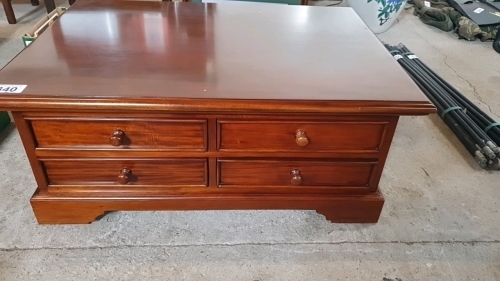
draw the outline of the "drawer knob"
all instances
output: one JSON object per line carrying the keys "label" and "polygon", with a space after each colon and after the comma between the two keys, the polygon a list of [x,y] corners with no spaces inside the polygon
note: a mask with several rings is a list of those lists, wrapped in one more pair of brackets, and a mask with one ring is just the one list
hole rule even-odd
{"label": "drawer knob", "polygon": [[121,146],[123,143],[123,139],[125,134],[123,131],[119,130],[115,130],[109,140],[111,145],[114,146]]}
{"label": "drawer knob", "polygon": [[292,178],[291,179],[291,184],[296,186],[301,185],[302,181],[301,173],[300,170],[296,169],[295,169],[293,170],[292,170],[290,174],[291,174]]}
{"label": "drawer knob", "polygon": [[118,182],[121,184],[128,184],[130,181],[130,179],[132,172],[131,170],[127,168],[123,168],[122,170],[121,168],[120,174],[118,176]]}
{"label": "drawer knob", "polygon": [[306,132],[302,130],[298,130],[296,133],[296,138],[295,140],[297,145],[303,147],[308,145],[309,143],[309,139],[307,137]]}

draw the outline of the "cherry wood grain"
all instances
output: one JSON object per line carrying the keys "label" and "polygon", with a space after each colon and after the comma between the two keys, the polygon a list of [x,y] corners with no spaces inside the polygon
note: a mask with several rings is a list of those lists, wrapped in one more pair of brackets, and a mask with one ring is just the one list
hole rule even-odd
{"label": "cherry wood grain", "polygon": [[32,170],[37,184],[39,189],[43,191],[47,190],[47,178],[42,164],[37,157],[35,150],[36,145],[31,128],[28,123],[24,118],[22,112],[12,112],[13,117],[18,130],[27,156]]}
{"label": "cherry wood grain", "polygon": [[382,137],[383,140],[379,148],[379,152],[378,165],[376,165],[373,171],[372,177],[370,181],[370,190],[375,193],[379,185],[380,180],[387,158],[395,132],[399,118],[396,116],[392,116],[390,121]]}
{"label": "cherry wood grain", "polygon": [[89,223],[109,211],[283,209],[315,210],[334,222],[377,222],[385,202],[378,187],[399,115],[424,115],[435,112],[434,108],[352,9],[277,5],[230,5],[93,0],[78,2],[0,72],[0,84],[28,85],[21,94],[0,94],[0,110],[12,110],[38,186],[31,203],[39,223]]}
{"label": "cherry wood grain", "polygon": [[149,148],[165,150],[206,150],[206,120],[183,120],[143,119],[115,119],[93,118],[30,118],[30,123],[36,137],[38,147],[49,148],[79,147],[90,148],[144,149]]}
{"label": "cherry wood grain", "polygon": [[[272,195],[278,195],[284,197],[298,195],[313,195],[336,196],[340,197],[347,196],[354,196],[367,195],[373,193],[369,188],[361,186],[360,187],[350,186],[313,186],[260,186],[255,185],[237,186],[218,188],[217,186],[185,185],[175,185],[171,184],[165,185],[153,185],[123,184],[119,185],[115,183],[110,184],[94,185],[81,184],[51,185],[47,188],[51,195],[60,194],[67,196],[85,196],[104,197],[121,196],[125,197],[148,196],[169,196],[173,197],[186,196],[223,197],[230,196],[254,196],[258,195],[264,197]],[[237,202],[232,203],[237,205]]]}
{"label": "cherry wood grain", "polygon": [[276,152],[270,151],[258,152],[260,151],[252,152],[246,151],[230,152],[208,151],[203,153],[191,151],[168,151],[147,149],[147,150],[138,149],[130,150],[104,149],[64,148],[66,149],[52,148],[37,148],[34,153],[39,159],[68,157],[69,158],[95,157],[130,158],[136,157],[159,158],[194,158],[202,156],[211,158],[224,157],[234,157],[241,158],[245,157],[272,158],[300,158],[304,157],[313,158],[328,158],[360,160],[369,160],[378,159],[386,154],[379,152],[352,151],[318,152],[309,152],[305,153],[301,151],[288,151]]}
{"label": "cherry wood grain", "polygon": [[[0,84],[28,84],[22,95],[0,95],[0,107],[27,109],[34,103],[38,109],[71,107],[94,109],[189,110],[259,110],[292,111],[296,108],[303,112],[381,112],[388,107],[401,114],[426,114],[434,111],[431,104],[352,9],[280,5],[233,5],[221,5],[196,3],[142,2],[90,0],[78,2],[32,44],[36,48],[27,48],[0,73]],[[356,102],[375,102],[368,106],[355,107]],[[235,104],[223,102],[219,100],[233,100]],[[322,101],[330,101],[330,106]]]}
{"label": "cherry wood grain", "polygon": [[239,196],[235,195],[231,196],[205,197],[187,196],[150,196],[146,195],[133,197],[116,195],[107,197],[78,196],[77,194],[67,195],[57,195],[37,192],[30,201],[39,224],[81,224],[90,223],[106,214],[107,212],[116,210],[137,211],[178,210],[245,210],[262,209],[273,210],[277,209],[304,210],[316,210],[330,221],[340,223],[377,223],[385,201],[379,191],[368,195],[350,196],[305,195],[289,196]]}
{"label": "cherry wood grain", "polygon": [[304,160],[300,161],[288,160],[276,161],[278,160],[249,160],[219,159],[219,186],[224,187],[253,186],[287,186],[291,187],[296,186],[321,186],[332,187],[339,186],[368,187],[372,172],[376,163],[365,162],[331,161],[312,161]]}
{"label": "cherry wood grain", "polygon": [[[278,110],[266,112],[252,111],[247,114],[243,114],[237,109],[233,108],[231,111],[213,112],[208,113],[196,111],[180,112],[137,110],[132,111],[94,110],[86,110],[48,111],[27,111],[23,112],[23,116],[27,119],[40,119],[48,117],[55,119],[78,119],[87,118],[94,119],[98,118],[107,119],[170,119],[191,120],[196,119],[200,120],[211,119],[220,120],[243,121],[283,121],[287,122],[294,121],[302,122],[306,121],[333,122],[364,122],[368,121],[383,122],[389,122],[394,120],[394,116],[388,113],[384,114],[369,115],[360,113],[351,115],[326,113],[320,114],[309,114],[302,112],[297,112],[286,114]],[[231,101],[226,100],[225,102],[229,108]]]}
{"label": "cherry wood grain", "polygon": [[379,145],[382,140],[382,136],[388,123],[384,122],[371,121],[343,122],[284,122],[254,121],[233,121],[219,120],[219,150],[224,151],[298,151],[305,152],[322,151],[326,152],[339,151],[365,151],[369,152],[378,151]]}
{"label": "cherry wood grain", "polygon": [[124,102],[118,98],[56,98],[37,98],[18,96],[5,97],[0,94],[0,110],[34,112],[46,111],[101,112],[121,112],[128,111],[174,113],[184,114],[189,113],[209,113],[216,112],[230,114],[269,114],[276,113],[293,114],[297,113],[306,114],[334,114],[338,116],[345,115],[372,115],[376,114],[385,115],[426,115],[437,112],[435,108],[430,102],[409,102],[387,101],[382,102],[370,101],[310,101],[306,100],[299,102],[292,100],[233,100],[199,99],[155,98],[128,99]]}
{"label": "cherry wood grain", "polygon": [[7,20],[9,24],[16,24],[17,22],[15,14],[13,9],[12,4],[10,0],[1,0],[5,13]]}
{"label": "cherry wood grain", "polygon": [[[187,159],[137,160],[133,159],[127,160],[89,159],[54,159],[52,160],[44,160],[43,164],[48,177],[49,187],[55,185],[101,185],[120,186],[124,184],[133,185],[159,185],[164,186],[173,185],[177,185],[207,186],[207,159]],[[129,171],[122,171],[124,169]]]}

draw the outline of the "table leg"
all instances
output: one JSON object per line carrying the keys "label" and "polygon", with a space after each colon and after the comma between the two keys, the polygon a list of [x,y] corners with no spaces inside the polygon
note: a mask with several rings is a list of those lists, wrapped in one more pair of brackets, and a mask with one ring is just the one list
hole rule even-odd
{"label": "table leg", "polygon": [[39,4],[39,0],[31,0],[31,5],[34,6],[38,6]]}
{"label": "table leg", "polygon": [[12,5],[10,2],[10,0],[1,0],[4,8],[7,19],[9,24],[13,24],[17,23],[14,12],[12,6]]}
{"label": "table leg", "polygon": [[35,200],[30,201],[37,220],[39,224],[89,224],[103,216],[107,213],[105,210],[101,210],[98,205],[92,204],[93,203],[88,204],[84,202],[71,202],[67,201],[59,202],[56,200],[46,202],[43,200]]}
{"label": "table leg", "polygon": [[45,0],[45,4],[47,12],[48,13],[52,12],[56,8],[54,0]]}

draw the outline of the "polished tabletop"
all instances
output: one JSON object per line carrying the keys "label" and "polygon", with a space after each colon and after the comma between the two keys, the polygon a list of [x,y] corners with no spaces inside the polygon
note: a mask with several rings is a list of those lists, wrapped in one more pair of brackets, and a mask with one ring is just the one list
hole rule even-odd
{"label": "polished tabletop", "polygon": [[[389,101],[428,103],[427,99],[351,8],[336,8],[235,3],[220,4],[87,0],[77,2],[53,25],[0,72],[0,84],[19,84],[28,86],[19,96],[26,97],[157,98],[268,100]],[[0,99],[9,94],[0,94]]]}

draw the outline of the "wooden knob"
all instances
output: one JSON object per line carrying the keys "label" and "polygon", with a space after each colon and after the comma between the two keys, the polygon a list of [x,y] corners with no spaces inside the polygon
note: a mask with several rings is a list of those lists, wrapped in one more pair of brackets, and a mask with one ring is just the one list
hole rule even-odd
{"label": "wooden knob", "polygon": [[296,169],[295,169],[293,170],[292,170],[290,174],[291,174],[292,178],[291,179],[291,184],[296,186],[301,185],[302,181],[301,173],[300,170]]}
{"label": "wooden knob", "polygon": [[309,139],[307,137],[306,132],[302,130],[298,130],[296,133],[296,140],[295,140],[297,145],[303,147],[308,145],[309,143]]}
{"label": "wooden knob", "polygon": [[130,179],[132,172],[131,170],[127,168],[122,168],[118,176],[118,182],[121,184],[128,184],[130,181]]}
{"label": "wooden knob", "polygon": [[123,131],[119,130],[115,130],[109,140],[111,145],[116,146],[121,146],[123,143],[123,139],[125,134]]}

